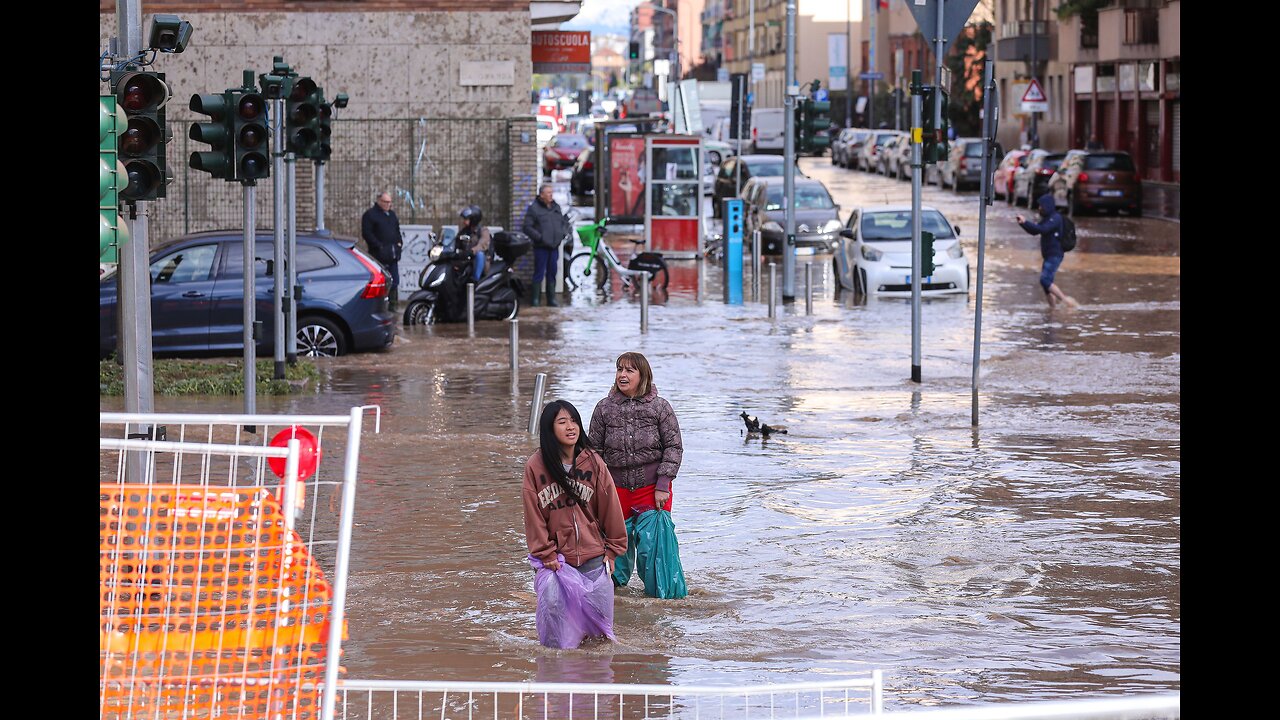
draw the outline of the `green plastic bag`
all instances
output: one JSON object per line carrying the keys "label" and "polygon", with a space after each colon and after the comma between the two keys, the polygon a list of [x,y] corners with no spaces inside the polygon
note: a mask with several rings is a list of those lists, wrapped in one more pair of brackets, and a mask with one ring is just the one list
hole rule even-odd
{"label": "green plastic bag", "polygon": [[617,559],[613,579],[616,585],[626,585],[630,578],[633,564],[648,596],[665,599],[678,599],[686,596],[687,592],[674,525],[670,513],[664,510],[650,510],[626,519],[626,524],[628,539],[628,549],[625,555]]}

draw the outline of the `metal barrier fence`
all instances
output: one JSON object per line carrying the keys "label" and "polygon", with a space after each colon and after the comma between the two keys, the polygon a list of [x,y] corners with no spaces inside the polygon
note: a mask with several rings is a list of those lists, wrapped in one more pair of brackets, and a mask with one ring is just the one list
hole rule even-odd
{"label": "metal barrier fence", "polygon": [[995,704],[886,713],[883,720],[1177,720],[1180,716],[1180,693],[1129,697],[1105,698],[1077,700]]}
{"label": "metal barrier fence", "polygon": [[[481,204],[486,216],[501,224],[510,216],[512,167],[509,144],[509,118],[337,119],[332,123],[332,156],[325,166],[325,226],[338,234],[359,238],[361,215],[373,205],[375,195],[382,190],[392,191],[395,210],[402,224],[456,224],[458,210],[466,204]],[[243,220],[240,184],[224,182],[187,167],[186,157],[207,147],[178,132],[169,146],[170,168],[174,176],[165,199],[150,204],[150,242],[154,244],[194,232],[241,227]],[[297,160],[297,227],[306,231],[315,227],[314,164],[308,160]],[[260,182],[255,213],[261,229],[268,226],[272,217],[271,181]]]}
{"label": "metal barrier fence", "polygon": [[763,718],[800,717],[802,713],[816,717],[840,717],[881,713],[883,704],[883,679],[878,669],[867,677],[807,683],[745,686],[700,686],[574,683],[341,680],[337,716],[343,720],[372,720],[509,718],[545,720],[600,719],[606,718],[660,720],[680,718]]}
{"label": "metal barrier fence", "polygon": [[[110,719],[205,716],[274,717],[281,713],[300,720],[332,719],[342,640],[345,636],[345,602],[362,410],[354,407],[348,416],[288,416],[100,413],[100,717]],[[289,451],[269,444],[283,430]]]}

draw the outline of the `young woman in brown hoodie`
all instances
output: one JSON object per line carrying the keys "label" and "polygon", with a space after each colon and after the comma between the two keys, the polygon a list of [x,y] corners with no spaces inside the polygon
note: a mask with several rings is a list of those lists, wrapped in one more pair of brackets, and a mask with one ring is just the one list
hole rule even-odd
{"label": "young woman in brown hoodie", "polygon": [[584,574],[603,566],[606,572],[613,573],[615,558],[627,552],[627,535],[624,521],[612,478],[602,457],[591,449],[576,408],[567,401],[556,400],[547,404],[540,417],[540,449],[529,458],[525,467],[522,492],[526,539],[530,554],[552,571],[561,568],[556,555],[564,556],[566,562]]}

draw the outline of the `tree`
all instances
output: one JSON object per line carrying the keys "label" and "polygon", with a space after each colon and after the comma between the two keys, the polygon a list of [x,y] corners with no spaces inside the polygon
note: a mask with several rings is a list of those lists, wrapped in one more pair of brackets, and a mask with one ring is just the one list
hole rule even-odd
{"label": "tree", "polygon": [[949,101],[949,121],[958,136],[978,136],[981,132],[980,110],[982,106],[982,76],[992,38],[993,25],[985,23],[965,26],[944,61],[951,73],[952,82]]}

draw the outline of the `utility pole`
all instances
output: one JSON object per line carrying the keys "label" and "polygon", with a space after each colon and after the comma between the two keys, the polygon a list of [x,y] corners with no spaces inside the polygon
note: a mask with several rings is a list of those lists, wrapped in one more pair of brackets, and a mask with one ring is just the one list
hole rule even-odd
{"label": "utility pole", "polygon": [[[1033,82],[1038,82],[1038,27],[1039,5],[1038,0],[1032,0],[1031,66],[1030,73]],[[1033,150],[1039,147],[1038,128],[1038,113],[1030,112],[1031,120],[1030,143]]]}
{"label": "utility pole", "polygon": [[795,143],[795,108],[799,91],[795,77],[795,20],[797,5],[796,0],[787,0],[786,13],[784,112],[785,122],[784,145],[784,166],[785,245],[783,249],[783,301],[794,300],[796,251],[795,240],[795,200],[794,193],[796,164]]}

